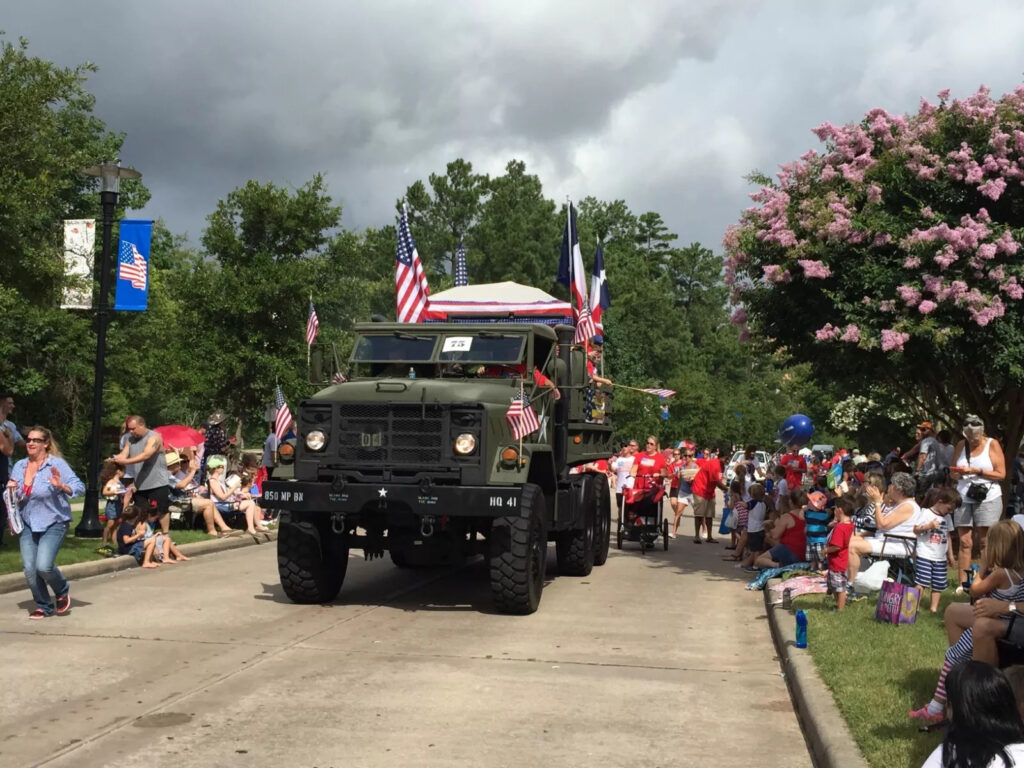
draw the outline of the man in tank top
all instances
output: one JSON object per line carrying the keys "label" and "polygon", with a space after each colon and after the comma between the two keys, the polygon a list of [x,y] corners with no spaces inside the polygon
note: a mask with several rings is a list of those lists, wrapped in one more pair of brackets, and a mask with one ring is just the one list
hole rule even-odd
{"label": "man in tank top", "polygon": [[134,499],[146,509],[154,506],[159,510],[162,530],[166,532],[169,528],[169,484],[170,478],[165,457],[163,440],[159,434],[147,428],[144,417],[133,415],[127,418],[128,439],[119,453],[111,459],[121,466],[136,466]]}

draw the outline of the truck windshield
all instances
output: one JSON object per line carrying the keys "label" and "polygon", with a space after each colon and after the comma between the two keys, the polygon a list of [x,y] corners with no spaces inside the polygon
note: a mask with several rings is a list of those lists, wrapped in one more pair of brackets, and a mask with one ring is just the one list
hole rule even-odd
{"label": "truck windshield", "polygon": [[525,336],[521,334],[501,334],[479,333],[474,335],[447,334],[444,338],[438,360],[443,362],[494,363],[520,363],[522,359]]}
{"label": "truck windshield", "polygon": [[352,359],[356,362],[426,362],[431,361],[438,338],[436,334],[420,334],[395,333],[389,334],[361,336],[356,343]]}

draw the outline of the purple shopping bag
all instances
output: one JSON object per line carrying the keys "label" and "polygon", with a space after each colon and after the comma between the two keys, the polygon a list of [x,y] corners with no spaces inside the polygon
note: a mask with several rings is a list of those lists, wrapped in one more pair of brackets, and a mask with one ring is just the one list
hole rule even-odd
{"label": "purple shopping bag", "polygon": [[875,619],[881,622],[895,624],[910,624],[916,621],[921,593],[919,588],[905,585],[897,582],[885,581],[882,585],[876,607]]}

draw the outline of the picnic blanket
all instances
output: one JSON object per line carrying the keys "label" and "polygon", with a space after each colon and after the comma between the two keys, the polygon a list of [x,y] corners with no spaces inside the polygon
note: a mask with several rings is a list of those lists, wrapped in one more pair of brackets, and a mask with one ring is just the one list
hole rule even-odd
{"label": "picnic blanket", "polygon": [[784,591],[789,588],[792,597],[809,594],[822,594],[827,593],[827,578],[818,574],[802,574],[770,586],[770,591],[772,603],[781,603]]}
{"label": "picnic blanket", "polygon": [[748,584],[746,588],[749,590],[764,590],[766,584],[771,579],[793,571],[806,571],[810,570],[810,562],[799,562],[790,565],[767,569],[762,570],[753,581]]}

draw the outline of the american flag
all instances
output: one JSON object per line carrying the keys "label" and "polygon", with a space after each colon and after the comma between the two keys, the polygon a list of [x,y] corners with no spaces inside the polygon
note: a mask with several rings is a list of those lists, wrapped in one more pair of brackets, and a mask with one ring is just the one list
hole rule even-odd
{"label": "american flag", "polygon": [[279,385],[275,387],[275,405],[277,410],[274,427],[275,434],[278,440],[283,440],[291,427],[293,420],[292,416]]}
{"label": "american flag", "polygon": [[331,379],[331,384],[336,385],[348,381],[344,374],[339,371],[334,374]]}
{"label": "american flag", "polygon": [[673,390],[658,388],[645,388],[641,391],[651,394],[656,395],[660,398],[666,398],[671,397],[677,393]]}
{"label": "american flag", "polygon": [[513,439],[517,440],[539,429],[540,425],[538,418],[525,393],[521,391],[514,396],[509,407],[506,412],[506,419],[512,431]]}
{"label": "american flag", "polygon": [[403,206],[397,234],[396,265],[396,317],[399,322],[408,323],[418,323],[429,305],[429,286],[409,228],[407,209]]}
{"label": "american flag", "polygon": [[578,316],[574,340],[575,344],[581,344],[587,342],[597,334],[597,329],[590,311],[588,307],[583,307]]}
{"label": "american flag", "polygon": [[455,255],[454,286],[457,287],[469,285],[468,273],[466,261],[466,251],[462,240],[461,239]]}
{"label": "american flag", "polygon": [[134,243],[122,241],[120,245],[118,268],[118,278],[130,281],[133,288],[145,290],[147,277],[147,263],[145,257],[139,252]]}
{"label": "american flag", "polygon": [[307,345],[312,345],[314,342],[319,332],[319,321],[312,301],[310,298],[309,307],[309,312],[306,330],[306,337]]}

